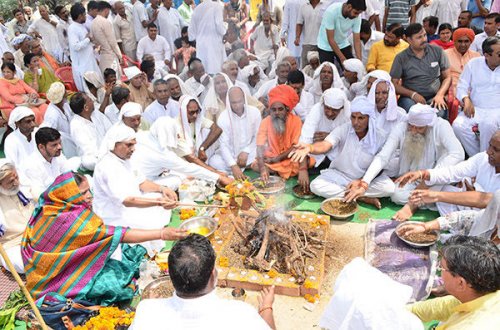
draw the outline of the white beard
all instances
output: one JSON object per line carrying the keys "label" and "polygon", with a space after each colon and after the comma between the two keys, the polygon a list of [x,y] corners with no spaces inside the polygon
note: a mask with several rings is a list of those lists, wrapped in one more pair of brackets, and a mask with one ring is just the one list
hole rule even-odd
{"label": "white beard", "polygon": [[285,131],[286,125],[286,121],[278,117],[272,117],[272,123],[275,130],[278,134],[279,135],[283,135]]}
{"label": "white beard", "polygon": [[402,149],[402,156],[408,160],[409,168],[411,170],[418,170],[422,159],[424,155],[426,143],[426,135],[416,134],[408,132],[407,131],[404,141]]}
{"label": "white beard", "polygon": [[0,194],[2,195],[13,196],[17,194],[20,191],[19,187],[18,187],[11,189],[6,189],[0,186]]}

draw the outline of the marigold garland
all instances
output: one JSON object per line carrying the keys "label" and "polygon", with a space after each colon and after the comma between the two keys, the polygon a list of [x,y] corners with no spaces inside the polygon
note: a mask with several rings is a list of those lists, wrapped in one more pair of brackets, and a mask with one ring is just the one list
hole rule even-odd
{"label": "marigold garland", "polygon": [[76,330],[114,330],[118,326],[130,326],[136,313],[134,312],[127,313],[127,312],[116,307],[104,307],[99,310],[99,314],[95,316],[90,319],[83,325],[78,326],[73,329]]}

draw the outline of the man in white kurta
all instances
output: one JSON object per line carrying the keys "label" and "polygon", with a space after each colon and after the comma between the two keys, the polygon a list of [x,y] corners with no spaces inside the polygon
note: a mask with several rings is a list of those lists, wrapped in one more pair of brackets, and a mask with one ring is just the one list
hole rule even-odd
{"label": "man in white kurta", "polygon": [[218,152],[209,159],[209,164],[216,169],[233,175],[235,179],[243,179],[244,176],[242,171],[254,161],[256,156],[256,138],[261,122],[261,115],[258,109],[247,104],[246,97],[243,90],[239,87],[234,86],[228,89],[226,104],[226,110],[221,113],[217,121],[218,125],[223,131],[219,140],[220,145]]}
{"label": "man in white kurta", "polygon": [[172,51],[176,49],[174,42],[176,39],[181,37],[181,31],[182,27],[187,26],[187,24],[177,10],[173,6],[173,0],[163,0],[164,6],[161,6],[158,12],[158,17],[157,17],[159,33],[162,36],[167,40]]}
{"label": "man in white kurta", "polygon": [[[397,150],[401,150],[399,157],[397,176],[400,176],[410,171],[426,168],[439,168],[457,164],[464,159],[464,152],[460,143],[454,135],[449,122],[437,117],[435,109],[427,105],[416,104],[410,108],[408,115],[408,122],[403,122],[397,125],[388,136],[387,141],[382,149],[376,156],[361,180],[369,184],[383,169],[387,167]],[[407,204],[410,193],[416,188],[418,184],[408,184],[403,187],[397,186],[391,197],[392,201],[405,207],[396,214],[395,218],[401,220],[407,220],[418,207]],[[440,190],[441,186],[435,186],[431,189]]]}
{"label": "man in white kurta", "polygon": [[81,158],[81,166],[88,170],[93,170],[98,159],[100,145],[107,131],[111,126],[110,122],[104,114],[94,108],[94,104],[90,98],[85,93],[78,93],[73,95],[70,101],[70,107],[75,114],[70,123],[71,136],[78,149],[78,154]]}
{"label": "man in white kurta", "polygon": [[143,114],[143,119],[147,121],[149,124],[153,124],[157,119],[163,116],[167,116],[173,118],[178,117],[179,113],[180,106],[178,102],[174,100],[170,97],[170,91],[169,84],[164,80],[160,79],[154,82],[154,92],[156,100],[149,105],[145,110]]}
{"label": "man in white kurta", "polygon": [[63,50],[59,41],[57,30],[56,28],[58,21],[57,17],[50,15],[46,6],[43,5],[39,7],[41,17],[33,22],[28,29],[27,33],[30,34],[35,33],[41,36],[43,45],[45,50],[56,59],[61,62],[63,55]]}
{"label": "man in white kurta", "polygon": [[[350,102],[345,95],[343,91],[337,88],[330,88],[325,91],[319,103],[315,104],[307,116],[302,127],[301,135],[299,141],[305,143],[311,144],[323,140],[335,129],[346,123],[350,123],[351,107]],[[328,157],[330,161],[334,159],[335,154],[334,149],[326,154],[311,155],[315,158],[315,167],[317,167]]]}
{"label": "man in white kurta", "polygon": [[[144,175],[134,168],[130,160],[136,143],[134,130],[124,125],[116,125],[110,131],[107,147],[108,151],[99,161],[95,168],[94,175],[94,195],[93,208],[100,216],[106,225],[120,226],[138,229],[161,229],[170,222],[171,213],[169,209],[175,206],[176,197],[174,192],[169,189],[147,180]],[[159,251],[164,247],[164,241],[156,240],[143,244],[150,253],[154,250]]]}
{"label": "man in white kurta", "polygon": [[406,120],[407,115],[404,109],[403,109],[397,105],[397,101],[394,84],[391,81],[382,79],[377,79],[372,85],[367,96],[370,102],[376,105],[375,115],[377,127],[383,130],[387,134],[389,134],[397,124]]}
{"label": "man in white kurta", "polygon": [[213,83],[212,78],[206,73],[204,64],[198,59],[193,59],[189,66],[191,77],[185,81],[186,87],[190,89],[196,95],[191,95],[197,97],[200,102],[203,103],[208,92]]}
{"label": "man in white kurta", "polygon": [[263,24],[258,26],[255,31],[251,36],[250,39],[252,43],[252,50],[260,63],[262,63],[264,68],[267,70],[271,69],[271,67],[276,58],[275,54],[279,46],[280,41],[278,28],[272,23],[270,13],[265,13],[262,20]]}
{"label": "man in white kurta", "polygon": [[16,168],[20,168],[29,161],[29,159],[36,148],[35,141],[35,129],[36,125],[35,120],[35,116],[32,110],[27,107],[21,106],[16,108],[10,113],[8,125],[14,131],[5,138],[4,149],[5,156]]}
{"label": "man in white kurta", "polygon": [[83,76],[85,72],[101,72],[95,58],[93,44],[90,39],[90,36],[84,24],[86,18],[85,9],[81,4],[75,4],[73,7],[71,12],[73,21],[68,28],[68,37],[69,47],[72,63],[72,69],[74,81],[76,86],[79,91],[84,91],[84,86],[85,84]]}
{"label": "man in white kurta", "polygon": [[140,39],[137,45],[137,57],[141,62],[144,55],[148,54],[153,56],[155,61],[155,68],[160,68],[168,72],[169,68],[167,67],[170,63],[172,56],[172,51],[168,42],[164,37],[158,34],[158,29],[155,27],[150,25],[147,29],[147,35]]}
{"label": "man in white kurta", "polygon": [[[453,124],[454,131],[469,156],[472,156],[487,149],[490,138],[500,126],[500,61],[498,57],[500,53],[500,42],[498,37],[496,43],[491,47],[495,50],[490,54],[472,59],[467,63],[459,79],[457,87],[457,98],[463,105],[463,111],[459,113]],[[480,133],[478,138],[473,130],[476,125]]]}
{"label": "man in white kurta", "polygon": [[62,58],[59,60],[62,62],[70,62],[70,58],[68,38],[68,29],[71,22],[69,18],[69,13],[67,7],[59,6],[63,8],[55,8],[59,10],[56,14],[58,18],[58,22],[56,28],[60,45],[62,49]]}
{"label": "man in white kurta", "polygon": [[301,44],[297,45],[293,44],[296,38],[296,23],[298,22],[300,11],[301,6],[305,4],[307,0],[286,0],[283,11],[283,16],[280,35],[282,44],[286,43],[286,45],[290,52],[293,57],[297,58],[298,61],[301,56],[302,49]]}
{"label": "man in white kurta", "polygon": [[207,0],[196,7],[193,13],[188,31],[190,41],[196,40],[197,56],[205,66],[206,70],[209,74],[215,74],[221,71],[222,64],[226,58],[225,46],[222,39],[226,32],[226,28],[224,24],[223,15],[223,8],[218,1]]}

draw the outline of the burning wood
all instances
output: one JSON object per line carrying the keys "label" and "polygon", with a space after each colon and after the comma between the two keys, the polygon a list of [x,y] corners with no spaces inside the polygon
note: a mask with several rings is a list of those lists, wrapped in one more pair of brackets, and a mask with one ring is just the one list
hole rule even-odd
{"label": "burning wood", "polygon": [[270,209],[261,212],[257,218],[253,217],[243,220],[240,217],[233,220],[237,232],[243,239],[241,242],[232,246],[235,252],[245,257],[244,263],[246,267],[264,272],[269,272],[272,268],[281,273],[292,274],[296,279],[298,284],[304,283],[306,276],[306,258],[316,258],[320,250],[322,249],[325,242],[318,238],[318,234],[313,227],[300,225],[291,221],[289,217],[280,209]]}

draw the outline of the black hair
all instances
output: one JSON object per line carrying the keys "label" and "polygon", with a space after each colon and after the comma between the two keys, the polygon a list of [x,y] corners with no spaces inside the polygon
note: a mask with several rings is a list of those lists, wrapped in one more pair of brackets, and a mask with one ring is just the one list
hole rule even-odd
{"label": "black hair", "polygon": [[450,238],[444,245],[440,253],[446,261],[447,269],[452,275],[462,277],[477,293],[484,294],[494,292],[500,289],[500,251],[496,245],[489,240],[479,237],[458,235]]}
{"label": "black hair", "polygon": [[88,11],[96,9],[99,9],[98,1],[90,0],[92,1],[89,1],[87,5],[87,9]]}
{"label": "black hair", "polygon": [[120,87],[121,86],[117,86],[112,89],[111,96],[112,100],[115,105],[118,104],[120,104],[123,100],[127,99],[130,94],[130,92],[128,88]]}
{"label": "black hair", "polygon": [[482,48],[483,54],[487,54],[491,55],[493,51],[493,50],[492,46],[496,44],[500,43],[500,38],[495,36],[491,37],[489,37],[484,40],[482,44]]}
{"label": "black hair", "polygon": [[408,25],[408,26],[405,30],[405,34],[407,38],[409,38],[416,34],[420,33],[422,31],[423,27],[421,24],[417,23],[415,23]]}
{"label": "black hair", "polygon": [[389,25],[386,30],[387,31],[395,35],[396,37],[401,38],[404,34],[404,27],[399,23],[393,23]]}
{"label": "black hair", "polygon": [[177,242],[173,247],[169,255],[168,260],[169,274],[173,285],[176,291],[182,294],[196,294],[202,292],[207,286],[214,268],[216,259],[215,252],[210,242],[207,238],[197,234],[192,234],[187,237]]}
{"label": "black hair", "polygon": [[76,172],[72,172],[74,177],[74,179],[78,187],[84,180],[85,182],[86,178],[85,176],[81,174]]}
{"label": "black hair", "polygon": [[103,76],[105,80],[110,76],[115,75],[116,77],[116,71],[114,69],[110,68],[106,68],[103,73]]}
{"label": "black hair", "polygon": [[287,82],[291,84],[296,84],[298,83],[305,84],[305,78],[304,74],[300,71],[299,70],[289,71],[287,78]]}
{"label": "black hair", "polygon": [[143,72],[147,72],[149,69],[154,68],[155,68],[155,62],[152,60],[145,60],[141,62],[140,67],[141,71]]}
{"label": "black hair", "polygon": [[148,24],[147,27],[148,31],[150,28],[156,28],[157,30],[157,25],[154,23],[152,22]]}
{"label": "black hair", "polygon": [[349,0],[345,3],[348,5],[351,5],[352,8],[359,11],[365,11],[366,9],[366,4],[365,0]]}
{"label": "black hair", "polygon": [[360,33],[371,34],[371,26],[370,22],[364,19],[362,19],[361,24]]}
{"label": "black hair", "polygon": [[472,11],[468,10],[462,10],[460,14],[464,13],[467,14],[472,18],[473,14]]}
{"label": "black hair", "polygon": [[191,70],[191,66],[194,62],[198,61],[197,62],[203,63],[202,62],[200,59],[196,57],[193,57],[189,60],[188,65],[189,70]]}
{"label": "black hair", "polygon": [[[167,80],[166,82],[164,79],[158,79],[153,83],[153,87],[155,88],[160,85],[166,85],[168,86]],[[168,80],[172,79],[176,79],[172,77]]]}
{"label": "black hair", "polygon": [[17,71],[15,66],[14,63],[8,62],[4,62],[6,63],[3,63],[0,69],[1,70],[2,70],[7,67],[9,69],[15,73],[17,72],[15,71]]}
{"label": "black hair", "polygon": [[188,32],[188,26],[184,26],[183,28],[182,26],[181,33],[182,34],[183,34]]}
{"label": "black hair", "polygon": [[64,6],[60,5],[59,5],[55,7],[54,12],[57,16],[61,13],[60,12],[64,9]]}
{"label": "black hair", "polygon": [[[80,15],[85,14],[86,11],[84,6],[80,3],[76,3],[71,7],[70,12],[70,14],[73,21],[76,21]],[[89,7],[91,2],[93,2],[94,1],[90,1],[88,4],[88,8]]]}
{"label": "black hair", "polygon": [[74,113],[78,115],[79,114],[83,112],[85,104],[86,99],[85,96],[86,96],[84,92],[77,92],[71,97],[70,102],[70,107]]}
{"label": "black hair", "polygon": [[429,26],[434,28],[437,29],[439,24],[439,20],[438,17],[434,16],[428,16],[423,19],[423,22],[428,22]]}
{"label": "black hair", "polygon": [[449,30],[453,32],[453,28],[452,28],[451,24],[447,23],[443,23],[439,26],[438,33],[439,33],[445,30]]}
{"label": "black hair", "polygon": [[24,64],[27,68],[31,62],[31,61],[34,57],[39,56],[32,53],[29,53],[25,55],[23,60],[24,62]]}
{"label": "black hair", "polygon": [[22,10],[20,8],[16,8],[12,10],[12,15],[14,16],[19,12],[23,13],[24,14]]}
{"label": "black hair", "polygon": [[35,139],[36,145],[37,145],[41,144],[45,146],[46,145],[50,142],[53,142],[61,138],[61,135],[59,131],[53,128],[49,127],[43,127],[39,129],[38,130],[35,135]]}
{"label": "black hair", "polygon": [[111,4],[106,1],[99,1],[97,7],[98,11],[102,11],[106,9],[112,9],[112,8]]}
{"label": "black hair", "polygon": [[495,19],[495,23],[500,23],[500,14],[498,13],[490,13],[484,18],[486,19],[490,19],[494,18]]}

